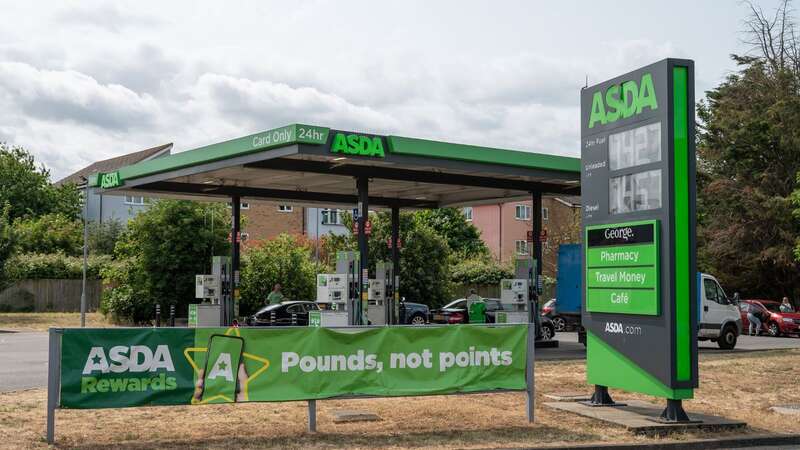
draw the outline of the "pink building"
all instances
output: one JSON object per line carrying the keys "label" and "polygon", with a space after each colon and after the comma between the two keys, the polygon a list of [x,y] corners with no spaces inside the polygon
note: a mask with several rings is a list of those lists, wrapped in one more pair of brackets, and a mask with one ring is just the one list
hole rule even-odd
{"label": "pink building", "polygon": [[[528,231],[532,229],[532,201],[523,201],[498,204],[476,206],[463,208],[464,215],[481,231],[481,237],[497,260],[507,262],[519,255],[529,254],[533,250],[532,243],[526,241]],[[542,228],[547,232],[548,238],[543,246],[544,274],[555,274],[557,245],[561,243],[579,241],[579,228],[580,212],[579,197],[561,196],[563,197],[544,197],[542,201]]]}

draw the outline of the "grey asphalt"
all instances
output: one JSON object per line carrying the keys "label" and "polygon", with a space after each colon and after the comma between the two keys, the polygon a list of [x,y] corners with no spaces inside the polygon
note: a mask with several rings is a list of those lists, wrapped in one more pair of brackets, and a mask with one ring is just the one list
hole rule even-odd
{"label": "grey asphalt", "polygon": [[[0,333],[0,392],[45,387],[47,382],[47,361],[48,343],[47,332]],[[800,338],[792,337],[780,337],[782,338],[740,336],[736,348],[731,351],[720,350],[714,342],[700,342],[701,354],[719,354],[788,348],[800,348]],[[585,358],[585,349],[577,340],[577,333],[573,332],[557,333],[559,348],[544,348],[536,350],[536,360],[579,360]]]}

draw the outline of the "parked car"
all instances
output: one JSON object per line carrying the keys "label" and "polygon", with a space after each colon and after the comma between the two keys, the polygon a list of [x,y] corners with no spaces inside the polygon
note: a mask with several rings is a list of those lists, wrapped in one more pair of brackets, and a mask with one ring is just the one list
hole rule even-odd
{"label": "parked car", "polygon": [[558,307],[558,300],[554,298],[545,303],[542,308],[541,315],[551,320],[554,326],[556,332],[561,332],[570,329],[581,327],[581,319],[580,314],[565,314],[560,311]]}
{"label": "parked car", "polygon": [[763,321],[761,329],[763,333],[767,333],[771,336],[776,337],[783,335],[796,335],[800,337],[800,313],[796,312],[781,312],[780,307],[780,302],[771,300],[753,299],[741,300],[740,306],[741,318],[744,329],[749,329],[749,321],[747,317],[748,308],[753,308],[762,317],[767,318]]}
{"label": "parked car", "polygon": [[279,304],[269,305],[263,307],[247,319],[246,323],[250,326],[288,326],[292,325],[303,326],[308,326],[308,311],[316,311],[320,309],[317,303],[309,301],[286,301]]}
{"label": "parked car", "polygon": [[716,279],[711,275],[697,272],[698,329],[697,334],[699,342],[709,340],[717,343],[720,348],[728,350],[734,348],[743,329],[742,321],[737,306],[727,296]]}
{"label": "parked car", "polygon": [[[431,313],[431,323],[459,324],[464,324],[468,323],[468,317],[465,298],[461,298],[449,303],[441,308],[432,310]],[[551,320],[546,317],[541,317],[541,325],[537,331],[537,340],[551,340],[555,335],[555,328]],[[502,311],[503,307],[499,299],[488,298],[483,300],[486,302],[486,319],[487,323],[496,323],[496,311]]]}
{"label": "parked car", "polygon": [[430,311],[428,306],[424,304],[412,302],[402,301],[399,306],[399,321],[401,324],[420,325],[426,324],[430,315]]}

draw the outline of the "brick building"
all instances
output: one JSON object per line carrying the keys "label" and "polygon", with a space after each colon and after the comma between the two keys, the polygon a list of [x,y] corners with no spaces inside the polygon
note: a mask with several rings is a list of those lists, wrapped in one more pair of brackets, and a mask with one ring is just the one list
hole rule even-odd
{"label": "brick building", "polygon": [[[464,214],[481,232],[481,237],[496,259],[503,262],[508,262],[520,255],[529,254],[532,250],[532,243],[527,241],[527,232],[532,229],[532,201],[522,201],[497,204],[476,206],[463,208]],[[542,201],[542,212],[543,228],[547,233],[547,240],[543,246],[543,274],[554,277],[556,270],[558,245],[562,243],[576,243],[580,241],[580,198],[572,196],[561,196],[557,197],[544,197]]]}
{"label": "brick building", "polygon": [[305,230],[305,208],[292,205],[271,202],[243,200],[241,204],[241,212],[243,220],[242,232],[247,241],[257,241],[270,239],[282,233],[286,233],[294,235],[303,235]]}

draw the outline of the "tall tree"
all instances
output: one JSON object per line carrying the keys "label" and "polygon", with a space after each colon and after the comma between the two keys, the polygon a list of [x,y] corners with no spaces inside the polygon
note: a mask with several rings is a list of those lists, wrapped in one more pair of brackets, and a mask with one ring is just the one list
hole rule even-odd
{"label": "tall tree", "polygon": [[50,185],[50,172],[42,165],[37,165],[32,154],[23,148],[0,143],[0,205],[6,204],[10,205],[9,216],[11,220],[24,217],[35,217],[46,214],[53,213],[62,214],[71,218],[76,217],[80,209],[80,196],[74,184],[67,184],[59,186]]}
{"label": "tall tree", "polygon": [[788,2],[783,2],[772,17],[752,5],[745,39],[754,45],[750,54],[731,56],[740,68],[716,88],[706,93],[706,99],[698,105],[699,124],[698,129],[698,224],[700,269],[715,273],[729,290],[740,291],[743,295],[775,298],[785,294],[800,295],[800,268],[793,254],[796,239],[800,232],[800,223],[792,214],[792,193],[797,187],[797,174],[800,169],[800,82],[795,24],[791,21]]}

